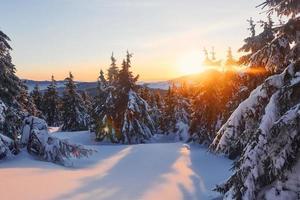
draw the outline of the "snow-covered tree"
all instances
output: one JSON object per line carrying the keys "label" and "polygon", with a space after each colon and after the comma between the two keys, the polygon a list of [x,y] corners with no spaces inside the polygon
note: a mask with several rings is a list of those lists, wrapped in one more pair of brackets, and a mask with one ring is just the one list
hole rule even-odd
{"label": "snow-covered tree", "polygon": [[198,143],[210,144],[214,138],[218,130],[230,114],[235,105],[233,105],[232,99],[239,88],[237,83],[239,74],[233,71],[222,71],[212,70],[210,71],[203,72],[204,78],[203,76],[202,81],[191,89],[189,90],[192,92],[191,101],[191,108],[192,112],[191,117],[191,125],[189,130],[191,137],[190,139]]}
{"label": "snow-covered tree", "polygon": [[[296,116],[289,120],[291,114],[296,112],[300,97],[298,92],[299,88],[299,77],[297,74],[300,67],[299,62],[289,66],[282,74],[272,76],[252,92],[248,99],[241,103],[228,120],[220,130],[211,147],[214,151],[225,153],[234,158],[240,155],[240,159],[236,162],[235,167],[236,170],[233,176],[223,185],[218,188],[219,191],[225,192],[228,198],[233,198],[256,199],[260,190],[276,180],[283,180],[281,176],[296,162],[299,149],[299,144],[296,133],[299,131],[299,127],[295,125],[297,118]],[[270,160],[279,159],[275,161],[270,162]],[[273,174],[273,170],[278,171]],[[279,162],[282,162],[278,167]]]}
{"label": "snow-covered tree", "polygon": [[159,93],[159,92],[156,91],[156,92],[150,90],[149,88],[145,87],[141,87],[138,92],[141,98],[145,100],[148,104],[150,108],[150,112],[149,110],[150,115],[154,122],[156,130],[158,130],[162,121],[162,117],[163,99]]}
{"label": "snow-covered tree", "polygon": [[[21,105],[17,100],[20,96],[21,89],[24,95],[24,89],[23,85],[20,80],[15,74],[16,69],[12,62],[12,59],[10,55],[11,48],[8,42],[10,41],[9,37],[0,30],[0,100],[2,109],[0,109],[2,117],[1,124],[0,133],[9,137],[15,141],[20,133],[20,127],[22,119],[24,113],[21,111],[27,112],[30,108],[27,109],[26,107]],[[27,97],[23,98],[27,100]]]}
{"label": "snow-covered tree", "polygon": [[128,93],[128,100],[127,105],[124,112],[124,117],[121,129],[122,136],[121,140],[122,142],[131,144],[134,143],[143,143],[150,139],[154,133],[155,129],[154,121],[152,119],[150,115],[150,109],[146,101],[141,98],[135,91],[131,89]]}
{"label": "snow-covered tree", "polygon": [[119,71],[117,66],[115,57],[114,56],[112,52],[111,59],[111,64],[108,70],[108,82],[112,83],[116,81],[118,79],[118,75]]}
{"label": "snow-covered tree", "polygon": [[3,102],[7,104],[11,104],[17,95],[19,94],[21,82],[19,78],[15,75],[15,71],[16,71],[15,67],[12,63],[12,59],[10,55],[10,50],[12,50],[11,46],[9,44],[10,38],[0,30],[0,98]]}
{"label": "snow-covered tree", "polygon": [[36,116],[40,114],[39,110],[37,109],[35,104],[34,103],[33,99],[31,97],[28,93],[28,88],[26,86],[22,85],[21,84],[21,88],[19,93],[16,98],[16,99],[21,110],[27,115],[31,115]]}
{"label": "snow-covered tree", "polygon": [[146,101],[138,95],[136,83],[138,76],[135,77],[130,70],[131,64],[131,54],[127,52],[126,59],[122,62],[122,67],[118,73],[117,78],[113,81],[106,81],[102,72],[100,75],[98,83],[98,94],[95,99],[93,108],[94,108],[93,120],[94,124],[92,124],[96,133],[96,137],[100,140],[108,139],[112,142],[119,142],[132,144],[133,143],[140,143],[144,142],[152,136],[155,130],[154,123],[150,115],[150,108]]}
{"label": "snow-covered tree", "polygon": [[[8,107],[0,100],[0,159],[2,159],[15,153],[17,153],[18,150],[17,149],[16,144],[12,138],[13,133],[8,133],[6,129],[7,129],[7,115],[9,115],[8,111]],[[10,128],[19,126],[16,123],[15,126],[9,126]],[[11,137],[9,137],[5,136],[8,135]],[[5,135],[4,134],[5,132]]]}
{"label": "snow-covered tree", "polygon": [[175,136],[175,140],[178,141],[183,141],[188,139],[188,133],[190,122],[190,103],[189,99],[183,94],[186,92],[186,89],[181,86],[179,88],[174,85],[171,87],[169,87],[168,91],[164,99],[164,104],[161,110],[160,130],[164,133],[167,134],[172,134]]}
{"label": "snow-covered tree", "polygon": [[169,87],[166,95],[164,99],[164,106],[162,112],[162,119],[160,124],[160,128],[163,133],[167,134],[171,132],[175,127],[176,123],[175,113],[176,99],[174,87]]}
{"label": "snow-covered tree", "polygon": [[43,100],[43,96],[40,91],[38,84],[36,84],[33,90],[30,94],[31,97],[33,101],[36,106],[37,109],[41,111],[43,110],[43,104],[44,104]]}
{"label": "snow-covered tree", "polygon": [[149,113],[149,106],[146,101],[141,98],[137,93],[137,89],[136,82],[138,80],[138,76],[134,76],[130,70],[131,66],[131,59],[132,55],[128,51],[125,60],[123,60],[121,69],[119,72],[117,85],[116,86],[116,91],[118,92],[115,105],[116,111],[116,120],[121,122],[120,126],[121,136],[120,140],[124,143],[130,143],[128,144],[137,143],[142,143],[149,139],[154,134],[155,128],[154,123]]}
{"label": "snow-covered tree", "polygon": [[59,126],[60,124],[61,115],[60,112],[60,98],[58,95],[58,93],[56,87],[56,82],[53,75],[52,74],[51,81],[51,82],[44,94],[43,99],[42,111],[49,126]]}
{"label": "snow-covered tree", "polygon": [[88,111],[81,96],[76,90],[76,85],[74,82],[72,73],[70,71],[69,76],[64,80],[66,81],[65,86],[64,92],[62,100],[62,117],[63,121],[62,130],[75,131],[82,130],[86,130],[88,127],[89,122],[89,118]]}
{"label": "snow-covered tree", "polygon": [[83,146],[70,143],[68,140],[62,140],[49,135],[47,128],[47,123],[42,119],[30,116],[24,119],[23,133],[22,134],[21,143],[26,146],[28,152],[39,159],[60,164],[67,165],[72,164],[68,162],[70,158],[76,158],[87,157],[93,153],[93,150],[87,149]]}
{"label": "snow-covered tree", "polygon": [[300,1],[271,0],[265,2],[260,6],[268,7],[268,13],[275,13],[280,17],[284,17],[288,21],[276,27],[270,29],[274,34],[274,38],[269,40],[263,39],[256,50],[251,52],[251,56],[245,59],[250,67],[261,66],[265,68],[270,74],[279,73],[271,76],[255,89],[246,100],[242,102],[219,131],[210,148],[214,151],[228,154],[233,158],[239,157],[234,166],[234,173],[224,184],[217,187],[217,190],[225,193],[225,199],[299,199],[299,182],[291,176],[297,172],[297,163],[299,163],[300,142],[299,137],[299,120],[300,86],[299,82],[300,64],[300,53],[299,49],[300,45]]}
{"label": "snow-covered tree", "polygon": [[114,93],[114,87],[110,86],[106,79],[105,78],[104,73],[101,69],[97,82],[97,92],[92,104],[91,120],[91,130],[95,132],[96,136],[96,140],[103,141],[101,140],[106,140],[110,141],[114,143],[117,142],[117,138],[116,133],[114,130],[113,117],[115,115],[114,110],[114,100],[115,100],[112,94]]}
{"label": "snow-covered tree", "polygon": [[92,98],[88,93],[87,91],[82,91],[81,94],[82,99],[84,103],[85,108],[87,109],[88,113],[90,113],[92,109]]}
{"label": "snow-covered tree", "polygon": [[72,157],[78,158],[90,155],[93,151],[86,148],[80,145],[71,144],[70,142],[53,137],[48,134],[47,125],[45,121],[36,117],[31,116],[35,111],[34,105],[25,87],[16,75],[14,66],[11,62],[11,58],[9,52],[11,49],[8,43],[9,39],[4,33],[0,31],[0,74],[1,72],[0,81],[0,159],[4,159],[20,152],[20,148],[26,147],[29,153],[34,155],[40,159],[61,164],[69,164],[65,161]]}

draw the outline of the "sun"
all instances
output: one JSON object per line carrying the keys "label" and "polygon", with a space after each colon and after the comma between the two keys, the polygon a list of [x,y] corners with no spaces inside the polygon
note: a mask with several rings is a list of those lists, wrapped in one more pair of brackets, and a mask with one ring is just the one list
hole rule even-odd
{"label": "sun", "polygon": [[205,70],[202,64],[203,60],[203,55],[201,51],[193,51],[188,53],[187,53],[178,59],[177,63],[179,72],[181,75],[185,75],[199,73]]}

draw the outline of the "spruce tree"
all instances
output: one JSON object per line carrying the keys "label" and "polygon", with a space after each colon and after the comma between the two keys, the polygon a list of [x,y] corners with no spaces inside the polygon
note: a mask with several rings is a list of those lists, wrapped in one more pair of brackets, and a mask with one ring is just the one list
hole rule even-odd
{"label": "spruce tree", "polygon": [[[24,116],[28,113],[34,112],[34,109],[28,98],[26,89],[19,78],[15,74],[16,69],[12,62],[12,59],[10,55],[10,52],[12,49],[8,42],[11,40],[4,32],[0,31],[0,101],[5,108],[6,109],[2,109],[3,114],[2,119],[2,123],[0,123],[0,134],[3,134],[13,139],[13,140],[17,140],[21,132],[21,127],[22,121]],[[18,102],[20,99],[25,101],[21,102]]]}
{"label": "spruce tree", "polygon": [[149,110],[149,106],[146,101],[139,96],[136,91],[137,89],[136,82],[139,76],[134,76],[130,70],[131,66],[131,60],[132,54],[127,52],[125,61],[123,59],[122,67],[119,73],[117,86],[116,88],[119,93],[117,97],[116,104],[116,112],[117,110],[116,120],[120,119],[121,123],[120,129],[122,134],[121,141],[125,143],[142,143],[149,139],[152,136],[155,129],[154,123],[150,116]]}
{"label": "spruce tree", "polygon": [[33,101],[36,106],[37,109],[41,111],[43,110],[43,96],[40,91],[38,84],[36,84],[33,90],[30,95],[31,95],[31,97]]}
{"label": "spruce tree", "polygon": [[40,114],[35,105],[32,98],[31,97],[28,93],[28,89],[25,85],[21,85],[21,89],[19,93],[16,98],[19,106],[21,110],[26,114],[24,115],[29,115],[38,116],[36,115]]}
{"label": "spruce tree", "polygon": [[51,82],[44,94],[43,99],[43,103],[42,110],[46,120],[49,126],[59,126],[60,124],[61,115],[60,112],[60,98],[58,95],[58,93],[56,87],[56,82],[53,75],[52,74],[51,81]]}
{"label": "spruce tree", "polygon": [[91,130],[95,132],[96,136],[96,140],[100,141],[105,140],[106,140],[110,141],[114,143],[117,142],[117,138],[116,133],[114,130],[113,119],[114,114],[115,116],[114,109],[114,98],[112,94],[114,93],[114,89],[113,87],[108,85],[109,84],[105,78],[103,71],[101,69],[97,82],[97,92],[95,97],[93,101],[92,110],[92,115]]}
{"label": "spruce tree", "polygon": [[164,99],[164,107],[162,116],[162,120],[160,126],[161,131],[165,134],[167,134],[173,131],[176,123],[175,113],[176,99],[175,93],[174,89],[175,87],[174,85],[171,87],[169,87],[166,95]]}
{"label": "spruce tree", "polygon": [[[299,102],[300,97],[298,76],[300,67],[299,53],[300,39],[299,41],[300,21],[299,15],[300,11],[300,1],[269,0],[260,5],[264,7],[268,7],[267,14],[275,13],[280,17],[288,19],[288,21],[275,28],[267,25],[272,24],[269,19],[262,33],[256,36],[246,45],[251,48],[250,57],[243,57],[250,68],[254,68],[259,66],[264,67],[266,71],[271,74],[275,74],[265,79],[262,84],[255,89],[246,100],[242,102],[219,131],[210,148],[214,151],[232,155],[232,158],[237,158],[234,167],[234,172],[227,182],[217,187],[218,191],[225,193],[224,199],[299,199],[299,187],[297,182],[293,181],[293,177],[298,173],[297,164],[300,160],[299,155],[300,150],[299,141]],[[270,41],[266,36],[270,34],[274,38]]]}
{"label": "spruce tree", "polygon": [[231,48],[229,46],[227,53],[227,57],[225,63],[225,67],[226,71],[234,71],[234,67],[238,65],[237,60],[236,61],[233,57]]}
{"label": "spruce tree", "polygon": [[67,131],[73,131],[86,130],[88,127],[88,120],[89,118],[87,109],[81,96],[76,90],[76,85],[73,79],[75,79],[70,71],[69,76],[65,79],[66,83],[65,82],[65,87],[62,99],[62,109],[61,107],[63,121],[62,130]]}
{"label": "spruce tree", "polygon": [[118,68],[116,64],[116,60],[112,52],[111,59],[111,64],[109,69],[108,70],[108,82],[112,83],[117,80],[118,76]]}
{"label": "spruce tree", "polygon": [[28,94],[27,89],[21,82],[15,74],[15,70],[14,66],[11,62],[11,58],[9,52],[11,49],[8,43],[9,39],[4,33],[0,31],[0,110],[0,159],[11,156],[12,154],[16,154],[20,152],[19,148],[26,147],[29,153],[36,156],[41,159],[62,164],[66,164],[67,158],[76,157],[78,158],[89,155],[93,152],[79,145],[75,145],[63,140],[50,136],[47,129],[47,125],[45,121],[36,117],[33,117],[36,111],[33,101]]}
{"label": "spruce tree", "polygon": [[150,115],[150,108],[146,101],[139,96],[137,92],[138,86],[137,88],[136,82],[139,76],[134,76],[130,70],[131,66],[131,59],[132,55],[128,51],[125,60],[123,60],[122,67],[118,74],[116,81],[106,81],[103,77],[103,73],[100,74],[100,81],[98,82],[100,86],[99,94],[100,96],[95,98],[96,105],[94,105],[96,119],[93,126],[96,128],[96,136],[99,140],[108,139],[112,142],[119,142],[131,144],[134,143],[142,143],[149,139],[153,134],[155,130],[154,123]]}
{"label": "spruce tree", "polygon": [[185,88],[181,87],[177,88],[174,84],[169,89],[164,99],[164,105],[160,112],[162,112],[161,117],[160,130],[165,134],[169,134],[173,135],[175,140],[178,141],[187,140],[188,138],[188,131],[190,123],[190,103],[188,98],[183,95],[186,93]]}
{"label": "spruce tree", "polygon": [[9,105],[11,105],[16,96],[18,95],[20,90],[21,82],[17,76],[15,75],[15,71],[16,71],[15,67],[12,63],[12,59],[10,55],[10,52],[12,49],[8,42],[10,41],[10,38],[0,30],[0,99],[5,103]]}

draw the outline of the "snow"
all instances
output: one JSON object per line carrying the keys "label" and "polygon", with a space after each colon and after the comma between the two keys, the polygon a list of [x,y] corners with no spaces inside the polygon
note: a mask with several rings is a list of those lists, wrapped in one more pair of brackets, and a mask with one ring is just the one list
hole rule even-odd
{"label": "snow", "polygon": [[70,142],[78,142],[98,151],[90,157],[77,160],[72,158],[73,165],[70,169],[56,164],[36,160],[24,150],[13,159],[6,160],[0,162],[0,178],[1,176],[0,189],[1,199],[117,199],[164,199],[168,200],[185,199],[189,200],[198,199],[209,199],[218,198],[220,194],[212,191],[216,184],[224,181],[230,174],[231,161],[225,158],[211,154],[199,145],[193,145],[189,146],[182,143],[156,143],[133,145],[105,145],[93,142],[93,136],[87,131],[79,132],[54,132],[50,135],[57,137],[70,140]]}
{"label": "snow", "polygon": [[4,123],[5,119],[5,112],[7,109],[6,105],[1,101],[3,100],[0,100],[0,123]]}
{"label": "snow", "polygon": [[260,193],[261,196],[265,196],[266,199],[275,200],[295,199],[299,199],[300,184],[299,186],[300,180],[300,160],[298,157],[297,161],[298,160],[296,164],[288,174],[285,182],[279,181],[274,182],[271,186],[268,187]]}
{"label": "snow", "polygon": [[[269,77],[265,82],[252,91],[249,97],[241,103],[238,107],[232,114],[227,121],[221,128],[218,132],[216,137],[212,143],[211,148],[218,152],[228,153],[228,149],[233,145],[235,141],[240,139],[239,137],[243,132],[245,130],[249,130],[253,129],[253,120],[248,116],[254,116],[259,114],[262,110],[263,106],[267,106],[265,109],[266,116],[265,114],[262,120],[258,118],[254,124],[260,124],[260,128],[263,132],[267,132],[272,125],[274,121],[278,118],[277,114],[276,107],[274,100],[277,97],[280,90],[284,85],[286,76],[294,76],[294,65],[290,64],[281,74],[277,74]],[[264,105],[262,101],[266,102],[272,100],[268,104]]]}

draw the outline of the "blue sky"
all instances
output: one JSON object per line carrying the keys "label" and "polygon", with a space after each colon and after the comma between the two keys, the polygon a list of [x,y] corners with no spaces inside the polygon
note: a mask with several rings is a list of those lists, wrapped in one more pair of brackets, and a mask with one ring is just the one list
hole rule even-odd
{"label": "blue sky", "polygon": [[106,0],[1,0],[0,29],[10,36],[13,49],[12,56],[20,77],[43,80],[48,79],[53,73],[58,80],[64,78],[71,70],[74,74],[76,79],[88,81],[95,80],[100,68],[106,69],[110,62],[109,58],[112,50],[120,64],[127,49],[134,53],[133,62],[135,72],[140,74],[141,80],[161,80],[180,76],[185,67],[190,68],[187,58],[196,59],[194,55],[199,55],[200,61],[203,47],[209,48],[214,46],[220,58],[224,58],[228,45],[235,51],[241,46],[243,40],[248,34],[246,20],[252,16],[257,20],[263,16],[259,15],[260,10],[254,7],[262,1],[258,0],[189,0],[185,1],[179,0],[121,0],[110,1]]}

